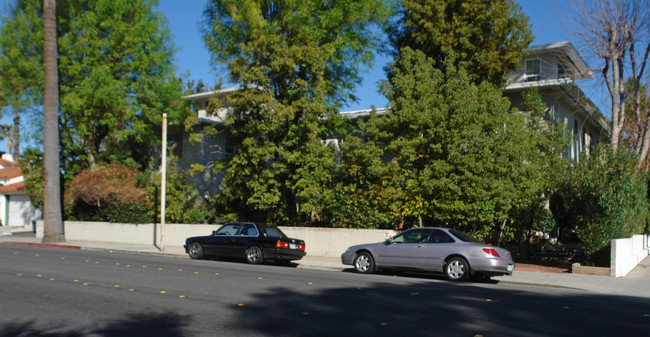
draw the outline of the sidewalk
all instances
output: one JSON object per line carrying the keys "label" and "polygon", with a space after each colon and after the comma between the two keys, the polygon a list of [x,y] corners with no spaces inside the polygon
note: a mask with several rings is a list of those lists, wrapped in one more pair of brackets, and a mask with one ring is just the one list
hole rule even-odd
{"label": "sidewalk", "polygon": [[[567,273],[550,273],[527,271],[519,271],[515,269],[512,276],[492,277],[501,284],[508,285],[514,284],[519,285],[557,287],[574,289],[603,294],[633,296],[650,298],[650,256],[644,259],[636,268],[623,278]],[[120,252],[127,252],[162,255],[181,257],[187,257],[183,247],[164,247],[164,251],[154,246],[143,246],[105,242],[79,242],[69,241],[58,244],[43,244],[30,232],[0,232],[0,244],[24,244],[54,246],[72,249],[104,250]],[[309,254],[297,262],[299,268],[316,270],[341,271],[352,267],[341,264],[340,257],[329,257],[311,256]]]}

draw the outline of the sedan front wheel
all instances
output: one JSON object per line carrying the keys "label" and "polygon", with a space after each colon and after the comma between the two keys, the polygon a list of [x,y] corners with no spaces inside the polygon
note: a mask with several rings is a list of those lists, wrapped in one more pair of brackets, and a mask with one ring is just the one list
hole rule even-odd
{"label": "sedan front wheel", "polygon": [[197,242],[194,242],[189,245],[188,253],[191,259],[202,259],[204,256],[203,250],[201,245]]}
{"label": "sedan front wheel", "polygon": [[353,263],[355,270],[359,273],[369,274],[374,272],[375,266],[374,260],[371,254],[367,252],[363,252],[358,254]]}

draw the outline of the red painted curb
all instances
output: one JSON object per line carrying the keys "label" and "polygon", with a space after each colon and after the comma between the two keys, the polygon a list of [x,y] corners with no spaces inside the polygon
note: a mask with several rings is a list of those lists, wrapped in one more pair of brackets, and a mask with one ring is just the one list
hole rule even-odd
{"label": "red painted curb", "polygon": [[81,246],[67,245],[62,244],[42,243],[35,243],[23,242],[6,241],[1,243],[24,245],[37,246],[54,247],[72,249],[79,249],[83,248]]}

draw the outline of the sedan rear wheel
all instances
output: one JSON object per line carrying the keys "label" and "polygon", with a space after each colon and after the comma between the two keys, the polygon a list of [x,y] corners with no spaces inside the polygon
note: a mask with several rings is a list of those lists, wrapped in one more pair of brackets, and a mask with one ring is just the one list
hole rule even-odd
{"label": "sedan rear wheel", "polygon": [[201,245],[197,242],[194,242],[190,244],[188,251],[188,253],[191,259],[202,259],[204,256],[203,250]]}
{"label": "sedan rear wheel", "polygon": [[375,268],[374,260],[370,253],[366,252],[361,252],[363,253],[358,254],[353,263],[355,270],[359,273],[369,274],[373,272]]}
{"label": "sedan rear wheel", "polygon": [[263,256],[261,251],[259,247],[255,246],[250,246],[246,251],[246,261],[250,264],[259,264],[263,262]]}
{"label": "sedan rear wheel", "polygon": [[460,257],[455,257],[450,259],[445,266],[445,273],[448,279],[452,281],[463,281],[467,279],[470,274],[470,270],[469,265],[465,259]]}

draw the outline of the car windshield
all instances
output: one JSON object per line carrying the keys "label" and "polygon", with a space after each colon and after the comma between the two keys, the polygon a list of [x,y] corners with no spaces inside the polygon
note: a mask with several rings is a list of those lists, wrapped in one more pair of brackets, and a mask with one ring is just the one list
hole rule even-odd
{"label": "car windshield", "polygon": [[272,237],[276,237],[280,238],[282,237],[286,237],[286,236],[279,228],[273,227],[265,227],[264,230],[265,230],[266,236]]}
{"label": "car windshield", "polygon": [[480,243],[480,241],[476,239],[473,235],[459,231],[451,229],[448,231],[454,236],[460,240],[464,242],[473,242]]}

